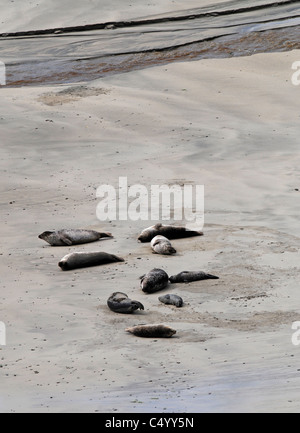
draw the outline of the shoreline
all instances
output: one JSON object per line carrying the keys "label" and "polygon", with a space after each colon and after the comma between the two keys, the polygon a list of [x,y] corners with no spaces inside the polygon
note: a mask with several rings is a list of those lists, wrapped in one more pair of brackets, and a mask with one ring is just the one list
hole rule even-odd
{"label": "shoreline", "polygon": [[[85,20],[92,16],[95,23],[98,12],[90,16],[92,8],[86,8],[81,14],[79,27],[76,15],[76,8],[81,6],[74,3],[72,18],[68,12],[67,1],[57,4],[57,0],[52,0],[53,8],[46,13],[50,3],[43,2],[35,7],[24,2],[22,7],[32,9],[22,16],[32,17],[32,27],[26,29],[26,21],[8,19],[9,23],[14,26],[15,32],[11,32],[4,26],[5,33],[1,34],[0,60],[5,64],[6,87],[41,86],[88,82],[90,83],[97,79],[157,66],[167,66],[174,62],[193,61],[202,59],[225,58],[271,52],[287,52],[300,48],[298,35],[300,23],[300,18],[294,0],[274,3],[268,1],[263,3],[253,0],[245,7],[241,0],[218,2],[211,5],[209,1],[203,2],[201,8],[194,0],[185,5],[186,9],[191,4],[194,8],[180,10],[176,1],[164,0],[159,7],[154,4],[145,5],[144,17],[139,16],[136,7],[130,16],[122,3],[118,8],[119,20],[107,21],[103,23],[104,18],[111,16],[103,14],[101,24],[91,24]],[[101,0],[102,6],[112,13],[105,0]],[[59,8],[59,17],[53,12]],[[2,25],[7,21],[4,15]]]}

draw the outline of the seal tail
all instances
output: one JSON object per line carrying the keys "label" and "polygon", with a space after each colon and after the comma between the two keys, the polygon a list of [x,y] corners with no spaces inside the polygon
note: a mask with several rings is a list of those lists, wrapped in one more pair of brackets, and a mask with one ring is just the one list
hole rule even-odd
{"label": "seal tail", "polygon": [[125,262],[125,259],[122,258],[115,255],[113,255],[114,258],[116,262]]}
{"label": "seal tail", "polygon": [[109,232],[105,233],[101,232],[102,233],[98,233],[100,234],[100,238],[113,238],[113,235],[110,233]]}
{"label": "seal tail", "polygon": [[205,274],[205,278],[208,279],[220,279],[218,278],[220,277],[216,276],[209,274]]}

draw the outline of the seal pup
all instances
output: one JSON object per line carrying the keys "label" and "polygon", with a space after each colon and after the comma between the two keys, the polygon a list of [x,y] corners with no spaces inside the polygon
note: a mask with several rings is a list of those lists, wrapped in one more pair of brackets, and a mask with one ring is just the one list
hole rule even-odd
{"label": "seal pup", "polygon": [[144,293],[153,293],[160,290],[164,289],[168,284],[169,279],[168,275],[164,270],[160,269],[154,268],[146,274],[140,277],[141,281],[141,287]]}
{"label": "seal pup", "polygon": [[169,255],[175,254],[176,250],[172,247],[171,242],[165,237],[160,235],[156,235],[151,241],[151,247],[154,252],[158,254]]}
{"label": "seal pup", "polygon": [[129,328],[128,328],[124,331],[131,333],[136,336],[140,337],[149,338],[169,338],[176,334],[176,330],[173,329],[168,326],[167,326],[159,324],[157,325],[140,325]]}
{"label": "seal pup", "polygon": [[171,283],[187,283],[195,281],[203,280],[208,279],[219,279],[219,277],[200,271],[183,271],[176,275],[171,276],[169,279]]}
{"label": "seal pup", "polygon": [[158,298],[160,302],[161,302],[168,305],[173,305],[179,308],[183,306],[183,301],[181,297],[177,295],[171,294],[167,294],[163,296],[161,296]]}
{"label": "seal pup", "polygon": [[108,253],[104,252],[74,252],[69,254],[68,254],[62,258],[58,264],[61,269],[65,271],[85,267],[96,266],[114,262],[124,262],[124,259]]}
{"label": "seal pup", "polygon": [[117,313],[130,314],[139,309],[144,311],[144,307],[140,302],[133,300],[129,299],[127,295],[125,293],[119,292],[115,292],[108,298],[107,303],[108,307],[113,311]]}
{"label": "seal pup", "polygon": [[138,238],[139,242],[150,242],[155,236],[160,235],[167,237],[169,239],[176,239],[203,235],[203,231],[196,231],[190,230],[184,227],[175,226],[169,225],[163,225],[159,223],[155,225],[147,228],[142,231]]}
{"label": "seal pup", "polygon": [[56,231],[46,231],[39,235],[38,238],[44,240],[52,246],[69,246],[97,241],[101,238],[108,237],[112,237],[111,233],[101,233],[93,230],[73,229],[63,229]]}

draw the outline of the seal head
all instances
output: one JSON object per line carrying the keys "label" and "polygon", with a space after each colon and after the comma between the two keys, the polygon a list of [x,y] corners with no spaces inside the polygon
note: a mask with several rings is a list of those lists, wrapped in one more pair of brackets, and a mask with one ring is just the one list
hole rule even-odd
{"label": "seal head", "polygon": [[160,235],[156,235],[151,241],[151,246],[153,251],[158,254],[169,255],[175,254],[176,250],[172,247],[171,242],[165,237]]}

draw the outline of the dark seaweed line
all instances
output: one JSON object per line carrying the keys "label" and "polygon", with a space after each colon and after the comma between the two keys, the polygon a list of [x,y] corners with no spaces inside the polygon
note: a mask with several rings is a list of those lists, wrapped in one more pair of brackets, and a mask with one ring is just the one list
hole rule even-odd
{"label": "dark seaweed line", "polygon": [[[70,60],[73,62],[78,62],[95,60],[103,58],[113,57],[117,57],[135,55],[159,52],[163,52],[172,51],[184,47],[199,43],[203,43],[208,42],[222,38],[226,36],[233,36],[237,33],[226,33],[220,35],[208,37],[203,39],[195,40],[179,44],[158,48],[151,48],[142,50],[134,51],[126,51],[115,53],[107,53],[99,55],[92,56],[79,58]],[[36,64],[38,61],[33,60],[28,61],[24,61],[15,63],[11,63],[7,62],[5,66],[18,66],[26,64]],[[68,63],[65,58],[61,59],[58,58],[54,59],[49,60],[41,60],[37,63],[41,64],[45,63],[46,64],[55,60],[58,62],[63,61],[64,63]]]}
{"label": "dark seaweed line", "polygon": [[54,34],[58,34],[80,32],[84,32],[94,30],[106,29],[109,26],[113,26],[113,28],[119,28],[139,26],[153,24],[176,21],[183,21],[191,19],[195,19],[220,16],[230,15],[249,12],[277,7],[284,6],[300,2],[299,0],[287,0],[285,1],[272,3],[265,5],[260,5],[236,9],[221,11],[192,14],[183,16],[166,18],[162,18],[139,20],[126,21],[114,22],[110,22],[80,26],[74,26],[62,28],[56,28],[40,30],[29,31],[9,33],[4,33],[0,34],[0,37],[5,38],[9,37],[32,36],[36,36]]}
{"label": "dark seaweed line", "polygon": [[[210,37],[198,40],[191,41],[179,44],[169,46],[160,48],[151,48],[143,50],[135,51],[129,51],[117,53],[113,53],[94,56],[77,59],[73,60],[76,62],[86,61],[99,59],[109,57],[113,57],[133,55],[145,54],[149,53],[174,51],[180,48],[202,43],[209,42],[227,37],[234,36],[238,36],[238,33],[227,33],[219,35]],[[275,32],[286,28],[290,28],[290,26],[284,26],[277,29],[267,29],[257,30],[256,33],[263,33],[271,31]],[[298,26],[293,27],[299,27]]]}
{"label": "dark seaweed line", "polygon": [[113,53],[94,56],[83,58],[73,60],[77,62],[84,61],[94,60],[107,57],[115,57],[122,56],[135,55],[159,52],[163,52],[172,51],[177,49],[195,44],[203,43],[208,42],[222,38],[226,36],[232,36],[237,34],[235,33],[228,33],[216,36],[215,36],[183,43],[169,46],[160,48],[152,48],[136,51],[129,51],[117,53]]}

